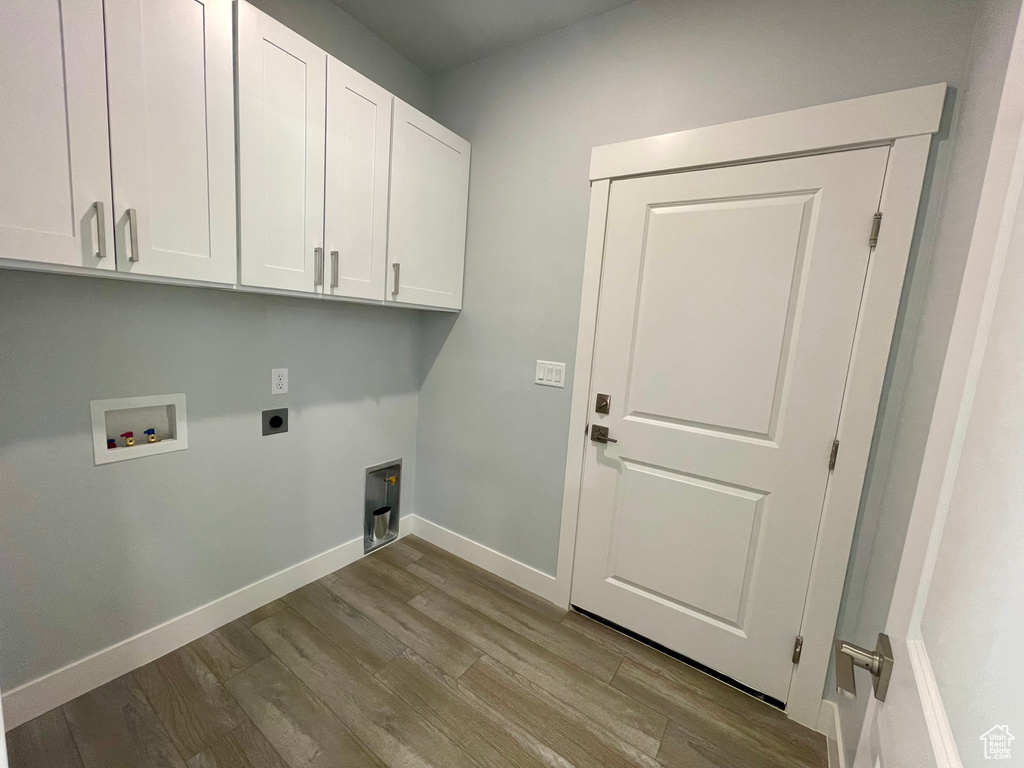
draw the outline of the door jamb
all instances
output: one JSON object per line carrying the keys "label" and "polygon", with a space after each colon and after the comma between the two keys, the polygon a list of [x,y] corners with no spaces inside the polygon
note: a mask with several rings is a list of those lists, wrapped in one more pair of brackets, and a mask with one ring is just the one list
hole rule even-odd
{"label": "door jamb", "polygon": [[591,159],[591,198],[572,393],[555,592],[560,605],[569,606],[592,382],[592,368],[605,241],[606,221],[612,181],[619,178],[754,162],[876,145],[892,145],[879,208],[885,215],[883,233],[870,257],[838,431],[844,454],[828,482],[800,630],[805,642],[800,663],[794,670],[786,712],[790,718],[811,728],[816,728],[844,580],[871,444],[880,396],[915,226],[932,135],[938,130],[948,87],[942,83],[594,148]]}

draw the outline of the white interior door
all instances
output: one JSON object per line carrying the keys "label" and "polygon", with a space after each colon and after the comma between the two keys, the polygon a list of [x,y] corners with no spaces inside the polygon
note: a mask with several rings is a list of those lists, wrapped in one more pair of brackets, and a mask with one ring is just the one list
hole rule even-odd
{"label": "white interior door", "polygon": [[0,5],[0,227],[0,257],[114,270],[113,240],[102,4],[100,0],[4,0]]}
{"label": "white interior door", "polygon": [[881,193],[889,148],[879,147],[794,159],[617,181],[611,183],[591,392],[611,395],[609,414],[591,414],[591,424],[609,428],[615,444],[590,443],[585,457],[571,602],[782,701],[787,699],[803,608],[869,256],[869,230]]}
{"label": "white interior door", "polygon": [[233,45],[232,0],[105,0],[115,232],[118,267],[120,271],[223,283],[235,283],[237,275]]}
{"label": "white interior door", "polygon": [[388,254],[390,271],[388,298],[396,302],[456,309],[461,308],[465,249],[470,159],[469,143],[400,100],[395,98]]}
{"label": "white interior door", "polygon": [[393,95],[335,58],[328,56],[327,75],[327,122],[325,196],[325,246],[328,256],[328,277],[324,292],[331,295],[378,300],[384,300],[387,248],[388,192]]}
{"label": "white interior door", "polygon": [[[890,636],[894,662],[886,701],[870,698],[856,753],[855,768],[955,768],[986,765],[1018,765],[1024,762],[1024,670],[1021,596],[1024,592],[1024,483],[1024,323],[1024,92],[1024,20],[1021,16],[1005,82],[979,206],[893,596],[884,631]],[[857,685],[870,685],[867,673],[858,672]]]}
{"label": "white interior door", "polygon": [[294,291],[320,292],[323,273],[326,66],[326,53],[247,3],[238,2],[238,62],[240,218],[240,275],[242,284]]}

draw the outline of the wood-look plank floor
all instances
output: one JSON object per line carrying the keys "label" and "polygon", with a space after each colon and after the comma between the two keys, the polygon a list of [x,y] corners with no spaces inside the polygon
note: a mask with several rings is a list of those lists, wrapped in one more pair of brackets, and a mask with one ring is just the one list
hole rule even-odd
{"label": "wood-look plank floor", "polygon": [[8,733],[10,768],[413,768],[825,768],[828,757],[824,738],[789,721],[781,712],[682,663],[583,616],[565,611],[416,537],[408,537],[252,613]]}

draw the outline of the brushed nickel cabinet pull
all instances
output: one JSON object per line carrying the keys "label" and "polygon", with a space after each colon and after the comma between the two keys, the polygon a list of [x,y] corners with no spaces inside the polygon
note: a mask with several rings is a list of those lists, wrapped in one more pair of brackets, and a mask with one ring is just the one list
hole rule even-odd
{"label": "brushed nickel cabinet pull", "polygon": [[130,241],[130,248],[131,252],[128,260],[136,264],[140,259],[138,239],[138,233],[137,210],[131,207],[128,211],[128,218]]}
{"label": "brushed nickel cabinet pull", "polygon": [[93,206],[95,212],[97,227],[97,251],[94,258],[101,259],[106,258],[107,254],[107,247],[105,223],[105,207],[103,201],[96,201]]}

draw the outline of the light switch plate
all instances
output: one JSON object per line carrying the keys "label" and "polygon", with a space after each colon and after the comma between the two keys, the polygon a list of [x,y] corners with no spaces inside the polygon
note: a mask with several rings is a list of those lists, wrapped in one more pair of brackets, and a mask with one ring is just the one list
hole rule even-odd
{"label": "light switch plate", "polygon": [[274,396],[288,393],[288,369],[272,369],[272,385],[271,392]]}
{"label": "light switch plate", "polygon": [[539,385],[560,388],[564,388],[565,384],[565,363],[538,360],[536,364],[535,379],[535,383]]}

